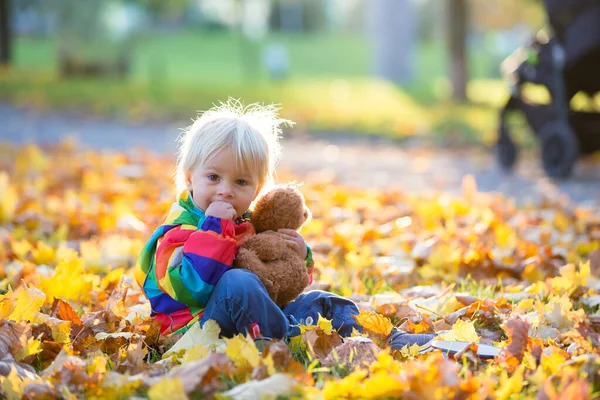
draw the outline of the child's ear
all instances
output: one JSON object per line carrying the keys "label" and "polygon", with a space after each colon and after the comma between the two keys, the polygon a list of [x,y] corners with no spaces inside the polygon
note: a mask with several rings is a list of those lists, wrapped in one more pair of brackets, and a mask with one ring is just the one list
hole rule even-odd
{"label": "child's ear", "polygon": [[192,184],[191,173],[187,172],[185,176],[185,184],[188,191],[192,191]]}

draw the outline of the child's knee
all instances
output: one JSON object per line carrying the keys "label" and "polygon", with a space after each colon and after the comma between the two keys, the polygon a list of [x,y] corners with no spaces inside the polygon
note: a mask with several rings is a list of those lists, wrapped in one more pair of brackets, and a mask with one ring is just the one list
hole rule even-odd
{"label": "child's knee", "polygon": [[217,285],[226,288],[230,292],[238,293],[256,290],[257,285],[261,285],[260,281],[256,275],[248,270],[240,269],[230,269],[223,274],[219,280]]}

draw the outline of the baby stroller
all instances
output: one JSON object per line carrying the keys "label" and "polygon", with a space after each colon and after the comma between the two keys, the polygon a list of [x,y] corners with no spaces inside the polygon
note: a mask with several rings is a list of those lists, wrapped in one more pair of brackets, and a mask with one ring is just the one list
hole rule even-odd
{"label": "baby stroller", "polygon": [[[570,107],[570,100],[579,92],[584,92],[590,97],[600,90],[600,0],[544,0],[550,31],[549,36],[537,35],[527,50],[528,55],[521,49],[507,59],[502,65],[511,69],[507,77],[512,80],[511,97],[500,113],[499,137],[496,146],[496,153],[499,164],[506,170],[511,170],[517,159],[517,148],[511,137],[506,119],[509,112],[520,109],[524,114],[526,121],[540,141],[542,166],[549,177],[564,178],[570,175],[574,164],[580,155],[588,154],[600,149],[600,113],[574,111]],[[521,88],[526,83],[541,84],[547,88],[551,96],[550,104],[533,104],[523,97]],[[510,68],[511,62],[517,68]]]}

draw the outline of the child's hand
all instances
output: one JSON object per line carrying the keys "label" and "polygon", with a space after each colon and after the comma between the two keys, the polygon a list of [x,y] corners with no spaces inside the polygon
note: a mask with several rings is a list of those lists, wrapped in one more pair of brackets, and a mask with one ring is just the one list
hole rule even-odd
{"label": "child's hand", "polygon": [[236,215],[236,212],[232,205],[226,202],[222,201],[215,201],[209,205],[205,212],[205,216],[211,216],[220,218],[224,219],[233,220]]}
{"label": "child's hand", "polygon": [[302,236],[296,231],[292,229],[279,229],[277,232],[282,236],[285,241],[287,245],[300,255],[302,259],[306,259],[307,255],[307,248],[304,240]]}

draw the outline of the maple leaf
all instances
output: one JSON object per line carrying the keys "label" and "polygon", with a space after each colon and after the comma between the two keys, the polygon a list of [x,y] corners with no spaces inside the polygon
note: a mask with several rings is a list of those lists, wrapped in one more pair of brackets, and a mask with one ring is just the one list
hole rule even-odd
{"label": "maple leaf", "polygon": [[329,334],[318,328],[306,332],[302,334],[302,338],[305,342],[307,346],[307,350],[311,357],[321,360],[325,359],[335,347],[339,346],[342,342],[341,337],[335,332]]}
{"label": "maple leaf", "polygon": [[0,296],[0,304],[2,304],[2,308],[0,308],[0,318],[16,321],[34,321],[47,296],[40,291],[34,288],[30,288],[25,285],[14,291],[10,291],[5,295]]}
{"label": "maple leaf", "polygon": [[529,326],[528,324],[519,318],[514,318],[505,323],[503,328],[507,334],[510,341],[508,345],[504,350],[504,355],[505,359],[515,358],[518,363],[522,361],[527,345]]}
{"label": "maple leaf", "polygon": [[458,320],[452,327],[452,328],[449,332],[438,335],[437,340],[457,341],[461,341],[479,343],[480,339],[475,330],[474,325],[474,321],[468,321]]}
{"label": "maple leaf", "polygon": [[248,364],[252,367],[256,367],[258,365],[260,358],[259,352],[255,345],[254,340],[249,336],[239,334],[230,339],[225,338],[226,347],[225,352],[234,363],[238,367]]}
{"label": "maple leaf", "polygon": [[70,321],[77,325],[82,325],[82,321],[77,314],[73,309],[70,304],[60,299],[55,298],[52,305],[51,310],[51,315],[60,319],[64,321]]}
{"label": "maple leaf", "polygon": [[363,327],[363,329],[367,330],[375,334],[380,335],[387,337],[392,332],[393,326],[389,318],[384,317],[377,313],[370,311],[361,310],[358,316],[353,315],[353,317],[357,323]]}
{"label": "maple leaf", "polygon": [[74,259],[63,259],[58,262],[52,277],[40,279],[40,288],[48,297],[49,302],[55,298],[59,298],[84,303],[90,302],[90,293],[92,290],[92,283],[91,278],[85,275],[83,261],[78,258]]}

